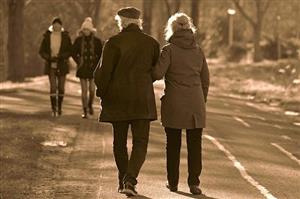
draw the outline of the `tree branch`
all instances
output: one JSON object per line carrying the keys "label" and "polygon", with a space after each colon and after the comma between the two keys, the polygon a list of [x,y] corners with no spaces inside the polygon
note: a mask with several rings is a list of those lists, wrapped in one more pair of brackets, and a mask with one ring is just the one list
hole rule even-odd
{"label": "tree branch", "polygon": [[101,0],[96,0],[94,4],[95,4],[94,20],[94,24],[97,28],[99,24],[99,16],[100,10],[101,6],[100,8],[101,4]]}
{"label": "tree branch", "polygon": [[252,26],[255,26],[256,24],[257,23],[253,20],[252,19],[245,11],[241,6],[239,3],[239,0],[232,0],[234,4],[239,11],[243,16],[244,18],[250,22]]}
{"label": "tree branch", "polygon": [[33,0],[26,0],[25,5],[25,7],[29,5],[32,1]]}
{"label": "tree branch", "polygon": [[168,16],[171,16],[172,13],[171,12],[170,4],[169,4],[168,0],[164,0],[164,2],[165,2],[168,13]]}
{"label": "tree branch", "polygon": [[[176,5],[175,10],[176,8],[175,12],[178,12],[180,8],[181,0],[177,0],[176,3]],[[173,14],[173,13],[172,12],[172,14]]]}
{"label": "tree branch", "polygon": [[262,11],[264,16],[265,12],[266,13],[270,5],[271,1],[269,0],[267,0],[266,4]]}

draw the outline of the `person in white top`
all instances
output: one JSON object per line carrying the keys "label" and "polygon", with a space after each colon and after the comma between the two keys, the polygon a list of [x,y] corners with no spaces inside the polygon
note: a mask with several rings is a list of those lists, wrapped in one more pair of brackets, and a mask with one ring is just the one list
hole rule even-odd
{"label": "person in white top", "polygon": [[52,24],[49,28],[45,33],[40,49],[39,53],[45,61],[45,74],[49,75],[50,89],[50,97],[52,112],[52,116],[62,115],[62,104],[64,96],[65,88],[64,90],[66,74],[69,72],[68,59],[71,54],[72,45],[70,37],[68,32],[64,31],[62,26],[62,22],[60,18],[57,17],[53,19]]}

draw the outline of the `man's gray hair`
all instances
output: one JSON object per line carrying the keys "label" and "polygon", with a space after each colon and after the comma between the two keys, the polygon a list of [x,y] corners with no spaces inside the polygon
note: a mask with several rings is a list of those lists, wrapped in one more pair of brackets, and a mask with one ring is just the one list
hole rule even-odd
{"label": "man's gray hair", "polygon": [[117,15],[116,14],[115,19],[117,22],[120,30],[122,30],[127,27],[131,24],[135,24],[139,26],[140,29],[144,29],[142,27],[142,19],[135,19],[124,17]]}

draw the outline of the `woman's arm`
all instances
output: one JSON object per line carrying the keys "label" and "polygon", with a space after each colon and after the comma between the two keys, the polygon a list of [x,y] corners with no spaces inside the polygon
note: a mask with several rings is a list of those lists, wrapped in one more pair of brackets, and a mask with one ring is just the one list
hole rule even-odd
{"label": "woman's arm", "polygon": [[203,52],[202,51],[203,60],[201,74],[200,73],[201,78],[202,88],[205,101],[206,103],[207,99],[208,93],[210,81],[209,75],[209,71],[205,56]]}
{"label": "woman's arm", "polygon": [[80,62],[78,56],[80,53],[80,49],[81,51],[80,46],[81,48],[80,44],[80,40],[79,38],[80,37],[76,38],[74,44],[72,46],[72,50],[71,55],[74,60],[77,64],[77,65],[81,64],[78,62]]}
{"label": "woman's arm", "polygon": [[46,35],[44,35],[39,51],[40,56],[44,59],[44,60],[49,61],[51,58],[50,54],[46,52],[46,45],[47,47],[46,42]]}
{"label": "woman's arm", "polygon": [[152,73],[152,77],[153,81],[162,79],[165,75],[169,67],[171,61],[170,56],[171,58],[171,54],[169,45],[163,47],[161,54],[156,65],[153,69]]}
{"label": "woman's arm", "polygon": [[61,54],[60,53],[58,57],[63,59],[67,59],[71,56],[72,52],[72,44],[71,39],[68,33],[66,32],[62,33],[65,34],[63,38],[65,38],[66,42],[65,40],[65,52],[64,50]]}

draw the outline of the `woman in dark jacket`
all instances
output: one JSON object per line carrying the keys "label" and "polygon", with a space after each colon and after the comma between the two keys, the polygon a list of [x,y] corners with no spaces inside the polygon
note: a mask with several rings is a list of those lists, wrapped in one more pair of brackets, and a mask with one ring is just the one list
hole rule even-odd
{"label": "woman in dark jacket", "polygon": [[[93,74],[96,67],[100,59],[102,51],[102,43],[100,39],[95,36],[96,29],[93,27],[92,20],[89,16],[83,23],[79,32],[79,37],[77,37],[74,43],[73,48],[72,56],[77,64],[77,69],[76,76],[80,78],[82,95],[82,101],[83,111],[82,118],[87,118],[87,109],[92,116],[93,114],[93,108],[92,106],[95,93],[95,87],[93,79]],[[88,89],[89,91],[89,99],[88,96]]]}
{"label": "woman in dark jacket", "polygon": [[199,187],[200,181],[199,179],[202,168],[201,143],[202,141],[202,131],[205,126],[206,108],[206,102],[209,84],[209,72],[205,57],[202,51],[197,45],[194,37],[195,29],[191,21],[190,17],[183,13],[178,13],[169,18],[166,30],[166,39],[168,43],[162,50],[159,60],[153,71],[153,76],[154,80],[165,78],[165,93],[161,100],[161,112],[162,124],[165,128],[167,139],[167,174],[168,182],[167,187],[172,191],[177,191],[179,176],[180,150],[181,144],[181,137],[182,129],[186,129],[186,134],[188,153],[188,183],[191,194],[202,194],[201,189]]}
{"label": "woman in dark jacket", "polygon": [[62,104],[64,96],[64,91],[66,74],[69,72],[68,61],[69,56],[70,57],[71,53],[72,45],[70,37],[68,32],[64,31],[62,26],[62,22],[60,18],[53,18],[52,24],[46,32],[45,32],[43,40],[40,47],[39,53],[45,61],[45,74],[49,75],[50,89],[50,98],[52,110],[52,114],[54,117],[62,114]]}

